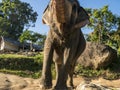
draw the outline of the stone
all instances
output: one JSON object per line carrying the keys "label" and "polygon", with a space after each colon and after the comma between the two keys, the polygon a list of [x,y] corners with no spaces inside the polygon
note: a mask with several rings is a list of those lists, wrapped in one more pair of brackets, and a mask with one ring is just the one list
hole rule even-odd
{"label": "stone", "polygon": [[0,74],[0,90],[12,90],[10,89],[15,90],[20,90],[26,87],[27,85],[26,81],[23,79],[23,78],[12,75],[9,75],[9,78],[8,76],[4,74]]}
{"label": "stone", "polygon": [[0,90],[9,90],[11,88],[8,88],[12,85],[11,84],[7,77],[2,75],[5,75],[3,74],[1,75],[0,76]]}
{"label": "stone", "polygon": [[77,86],[76,90],[112,90],[112,89],[104,87],[104,86],[99,85],[91,83],[82,82],[82,83]]}
{"label": "stone", "polygon": [[106,67],[113,62],[115,62],[115,61],[117,58],[117,54],[116,50],[115,50],[110,47],[106,45],[97,43],[87,42],[86,44],[86,48],[79,59],[78,58],[77,64],[81,64],[84,68],[85,67],[93,69],[98,69]]}

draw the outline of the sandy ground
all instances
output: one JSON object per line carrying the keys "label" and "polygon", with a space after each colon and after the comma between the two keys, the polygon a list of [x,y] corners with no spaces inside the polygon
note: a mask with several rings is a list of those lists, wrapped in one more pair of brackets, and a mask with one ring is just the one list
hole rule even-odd
{"label": "sandy ground", "polygon": [[[40,87],[39,83],[39,79],[24,78],[14,75],[0,73],[0,90],[41,90]],[[92,82],[92,83],[101,85],[107,87],[117,88],[117,90],[120,90],[120,79],[114,80],[106,80],[102,78],[93,79],[89,80],[91,79],[86,79],[81,77],[77,77],[75,78],[74,79],[74,85],[76,86],[83,82]],[[55,80],[53,80],[53,85],[55,85]]]}

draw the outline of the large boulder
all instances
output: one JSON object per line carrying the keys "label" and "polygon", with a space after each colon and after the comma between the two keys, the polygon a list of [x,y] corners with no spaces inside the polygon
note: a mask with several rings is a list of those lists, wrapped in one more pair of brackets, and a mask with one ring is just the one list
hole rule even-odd
{"label": "large boulder", "polygon": [[117,54],[116,50],[115,50],[110,47],[106,45],[97,43],[87,42],[85,51],[84,51],[77,62],[77,64],[81,64],[84,68],[85,67],[93,69],[98,69],[106,67],[113,62],[115,62],[117,58]]}

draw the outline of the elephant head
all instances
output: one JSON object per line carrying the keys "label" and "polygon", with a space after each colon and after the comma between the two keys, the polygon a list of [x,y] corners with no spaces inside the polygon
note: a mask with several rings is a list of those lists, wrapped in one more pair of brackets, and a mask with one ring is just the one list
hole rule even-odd
{"label": "elephant head", "polygon": [[80,6],[78,1],[76,0],[51,0],[50,3],[46,9],[45,9],[42,20],[43,20],[43,23],[49,25],[49,26],[53,23],[68,24],[72,25],[73,29],[74,27],[76,28],[80,28],[85,25],[89,23],[89,17],[85,10]]}

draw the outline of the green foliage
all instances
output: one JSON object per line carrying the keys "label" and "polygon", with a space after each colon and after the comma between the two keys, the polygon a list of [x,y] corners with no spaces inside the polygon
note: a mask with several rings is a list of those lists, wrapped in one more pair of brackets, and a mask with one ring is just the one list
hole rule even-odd
{"label": "green foliage", "polygon": [[[40,53],[33,57],[24,56],[24,55],[8,54],[1,54],[0,57],[0,72],[12,74],[18,75],[24,77],[39,78],[41,75],[42,70],[43,58],[43,52]],[[94,70],[87,68],[83,68],[81,65],[77,65],[75,69],[75,74],[86,77],[91,78],[101,77],[112,80],[115,79],[116,79],[120,78],[120,72],[119,74],[120,66],[119,68],[120,64],[119,60],[118,59],[117,61],[119,62],[113,63],[109,66],[110,67],[106,69]],[[52,66],[52,75],[55,80],[56,74],[55,66],[53,63]]]}
{"label": "green foliage", "polygon": [[[25,44],[23,43],[29,41],[31,43],[30,48],[32,51],[32,44],[34,43],[41,46],[42,48],[44,46],[44,42],[46,37],[46,35],[43,35],[29,30],[25,30],[21,35],[19,38],[20,42],[24,44],[23,45]],[[24,46],[23,46],[23,47],[24,47]]]}
{"label": "green foliage", "polygon": [[[6,28],[4,28],[0,27],[4,32],[4,29],[7,33],[7,35],[5,36],[10,37],[17,40],[19,36],[20,36],[23,31],[24,27],[28,27],[33,26],[36,21],[37,17],[37,13],[33,11],[32,7],[27,3],[23,2],[22,2],[19,0],[2,0],[2,2],[0,4],[0,11],[3,13],[4,17],[1,17],[3,18],[3,22],[1,18],[1,20],[2,23],[6,23],[3,25],[8,27]],[[10,24],[9,26],[7,25]],[[4,37],[4,34],[3,35]]]}
{"label": "green foliage", "polygon": [[8,73],[13,74],[14,74],[25,77],[39,78],[40,74],[41,76],[42,62],[43,58],[43,54],[39,54],[34,57],[29,57],[22,55],[8,54],[1,54],[0,57],[0,72]]}
{"label": "green foliage", "polygon": [[[4,54],[0,55],[0,72],[12,74],[18,75],[24,77],[39,78],[41,75],[42,70],[43,58],[43,52],[40,53],[33,57],[28,57],[23,55],[9,54]],[[52,75],[55,80],[56,74],[55,66],[53,63],[52,66]]]}
{"label": "green foliage", "polygon": [[21,43],[28,41],[34,42],[34,43],[42,39],[43,37],[44,39],[43,35],[39,34],[39,33],[28,30],[25,30],[21,35],[19,38],[20,42],[23,42]]}
{"label": "green foliage", "polygon": [[[37,63],[37,61],[32,57],[21,56],[17,55],[18,56],[10,55],[1,55],[0,58],[0,67],[1,69],[6,68],[4,69],[18,70],[23,70],[36,71],[40,70],[42,67],[42,63]],[[33,67],[35,68],[32,68]]]}
{"label": "green foliage", "polygon": [[103,8],[98,9],[94,9],[92,10],[91,8],[91,15],[90,20],[91,24],[88,26],[94,30],[93,33],[92,32],[89,36],[89,40],[92,41],[103,43],[105,43],[110,39],[111,39],[110,35],[109,35],[112,30],[117,29],[118,25],[117,22],[118,24],[118,17],[111,12],[108,8],[108,6],[104,6]]}
{"label": "green foliage", "polygon": [[4,36],[8,35],[7,29],[8,30],[10,26],[10,22],[9,22],[5,19],[1,17],[0,18],[0,36]]}
{"label": "green foliage", "polygon": [[32,31],[26,30],[21,34],[21,36],[19,38],[20,42],[22,42],[22,43],[30,39],[31,37],[31,35]]}
{"label": "green foliage", "polygon": [[41,35],[40,39],[39,36],[36,42],[36,44],[41,45],[39,46],[44,47],[45,39],[46,39],[46,35]]}
{"label": "green foliage", "polygon": [[83,76],[89,78],[93,78],[102,77],[106,79],[112,80],[120,78],[120,74],[119,71],[120,67],[119,69],[120,62],[113,65],[113,63],[109,68],[96,70],[91,69],[82,67],[81,65],[77,65],[75,69],[75,73],[78,75]]}
{"label": "green foliage", "polygon": [[91,78],[96,77],[97,77],[103,74],[105,72],[101,69],[102,70],[93,70],[88,68],[84,68],[80,65],[77,65],[75,69],[75,73],[77,73],[79,75],[87,77],[93,77]]}
{"label": "green foliage", "polygon": [[110,72],[106,72],[106,76],[103,77],[108,80],[112,80],[119,79],[120,77],[120,73],[112,72],[108,71]]}
{"label": "green foliage", "polygon": [[29,71],[25,70],[27,71],[19,70],[14,70],[4,69],[0,69],[0,72],[3,72],[4,73],[17,75],[23,77],[28,77],[36,79],[40,77],[41,73],[41,71],[35,72]]}
{"label": "green foliage", "polygon": [[[102,43],[108,45],[117,50],[119,49],[120,45],[120,16],[115,15],[109,10],[108,6],[105,6],[99,9],[87,9],[87,10],[90,14],[91,15],[90,20],[91,23],[87,26],[90,28],[94,30],[94,31],[87,36],[87,40],[89,41]],[[118,52],[119,54],[119,51]]]}
{"label": "green foliage", "polygon": [[[118,28],[119,29],[110,33],[110,36],[111,36],[112,40],[111,40],[112,41],[112,46],[114,46],[115,48],[118,49],[118,54],[120,55],[119,53],[119,48],[120,48],[120,29]],[[113,40],[113,41],[112,41]]]}
{"label": "green foliage", "polygon": [[43,62],[43,52],[40,53],[34,57],[34,60],[38,63],[42,64]]}
{"label": "green foliage", "polygon": [[118,49],[118,54],[120,57],[120,46]]}

